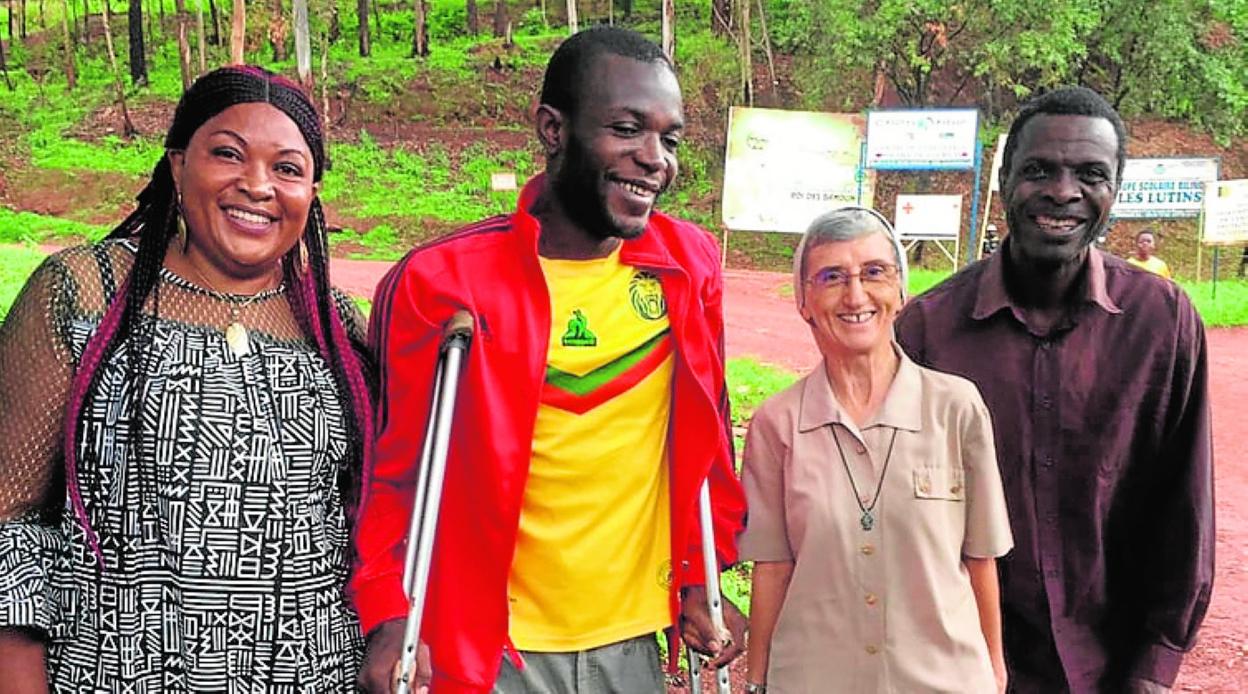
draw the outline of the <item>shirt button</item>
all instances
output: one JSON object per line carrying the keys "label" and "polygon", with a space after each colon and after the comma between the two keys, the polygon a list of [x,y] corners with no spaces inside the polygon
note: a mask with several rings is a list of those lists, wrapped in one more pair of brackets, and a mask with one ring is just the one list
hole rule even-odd
{"label": "shirt button", "polygon": [[862,554],[870,556],[874,553],[875,549],[872,544],[864,544],[860,547]]}
{"label": "shirt button", "polygon": [[922,482],[919,487],[920,491],[924,493],[930,493],[930,486],[927,482]]}
{"label": "shirt button", "polygon": [[866,448],[862,446],[857,446],[856,451],[859,455],[863,455],[866,454],[867,450]]}
{"label": "shirt button", "polygon": [[865,603],[869,606],[873,606],[877,604],[878,600],[877,596],[869,593],[864,597]]}
{"label": "shirt button", "polygon": [[1046,467],[1052,467],[1054,463],[1054,459],[1053,456],[1045,456],[1043,460],[1043,465]]}
{"label": "shirt button", "polygon": [[1051,409],[1052,405],[1052,401],[1051,398],[1047,396],[1043,396],[1040,401],[1041,407],[1046,410]]}
{"label": "shirt button", "polygon": [[877,654],[879,650],[875,645],[868,645],[864,648],[868,654],[873,655]]}
{"label": "shirt button", "polygon": [[954,485],[950,487],[950,493],[954,494],[958,494],[962,489],[963,488],[959,485]]}

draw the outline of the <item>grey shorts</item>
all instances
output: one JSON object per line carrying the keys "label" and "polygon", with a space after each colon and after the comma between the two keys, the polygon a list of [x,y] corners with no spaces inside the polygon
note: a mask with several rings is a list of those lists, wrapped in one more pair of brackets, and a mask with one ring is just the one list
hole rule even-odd
{"label": "grey shorts", "polygon": [[520,652],[526,667],[519,671],[505,656],[491,694],[663,694],[666,690],[657,641],[654,635],[648,634],[635,638],[580,652]]}

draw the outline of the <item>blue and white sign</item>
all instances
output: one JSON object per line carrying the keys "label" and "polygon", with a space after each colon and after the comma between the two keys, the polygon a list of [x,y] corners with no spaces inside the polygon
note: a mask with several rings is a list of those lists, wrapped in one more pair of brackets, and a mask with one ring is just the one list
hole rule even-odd
{"label": "blue and white sign", "polygon": [[865,167],[879,170],[965,170],[974,168],[978,122],[978,111],[974,109],[925,110],[881,110],[868,112]]}
{"label": "blue and white sign", "polygon": [[1127,158],[1121,184],[1111,214],[1112,218],[1131,219],[1154,218],[1197,218],[1203,206],[1206,182],[1219,180],[1219,160],[1215,158]]}

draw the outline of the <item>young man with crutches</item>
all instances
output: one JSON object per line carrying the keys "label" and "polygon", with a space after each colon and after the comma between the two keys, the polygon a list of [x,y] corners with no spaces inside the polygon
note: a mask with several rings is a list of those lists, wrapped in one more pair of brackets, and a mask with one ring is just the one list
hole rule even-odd
{"label": "young man with crutches", "polygon": [[743,648],[744,618],[725,601],[725,632],[714,628],[705,591],[699,495],[708,482],[716,568],[732,563],[744,513],[743,495],[733,472],[723,354],[722,283],[715,244],[703,229],[654,211],[655,200],[674,180],[683,125],[682,100],[672,67],[657,46],[629,31],[598,27],[573,36],[558,49],[548,65],[535,126],[547,159],[546,174],[529,181],[513,214],[483,221],[411,252],[380,284],[373,311],[372,340],[382,367],[384,390],[375,467],[368,478],[357,534],[359,564],[350,588],[370,643],[360,683],[368,691],[390,692],[408,610],[403,583],[405,542],[443,326],[458,309],[470,312],[477,326],[460,380],[421,631],[431,655],[433,692],[662,692],[664,687],[653,632],[680,620],[687,644],[712,655],[711,668],[730,662]]}

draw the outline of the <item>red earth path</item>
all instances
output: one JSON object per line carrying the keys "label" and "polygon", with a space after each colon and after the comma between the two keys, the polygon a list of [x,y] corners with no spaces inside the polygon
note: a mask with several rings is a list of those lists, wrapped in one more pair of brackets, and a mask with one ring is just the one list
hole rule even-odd
{"label": "red earth path", "polygon": [[[1185,661],[1175,691],[1233,693],[1248,692],[1248,328],[1213,329],[1208,332],[1216,468],[1217,570],[1211,607],[1202,628],[1198,645]],[[782,273],[729,270],[725,272],[726,293],[724,301],[728,356],[748,358],[803,373],[816,364],[819,357],[805,324],[797,316],[790,289],[791,277]],[[335,285],[355,296],[372,297],[374,287],[390,264],[386,263],[335,259],[332,271]],[[734,691],[740,691],[743,674],[740,664],[733,664]],[[685,688],[672,688],[671,692],[683,692]]]}

